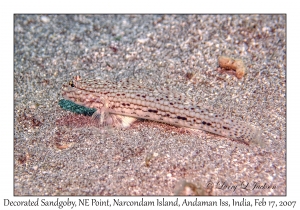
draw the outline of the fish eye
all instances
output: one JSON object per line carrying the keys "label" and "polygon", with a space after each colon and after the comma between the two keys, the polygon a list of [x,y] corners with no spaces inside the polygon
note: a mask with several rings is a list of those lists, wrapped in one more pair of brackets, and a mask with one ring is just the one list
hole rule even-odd
{"label": "fish eye", "polygon": [[75,87],[74,83],[72,82],[74,81],[69,81],[69,85],[72,87]]}

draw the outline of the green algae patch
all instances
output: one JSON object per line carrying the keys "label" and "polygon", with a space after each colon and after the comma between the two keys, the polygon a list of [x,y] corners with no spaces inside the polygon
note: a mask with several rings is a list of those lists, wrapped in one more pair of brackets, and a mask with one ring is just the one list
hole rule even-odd
{"label": "green algae patch", "polygon": [[82,114],[86,116],[92,116],[96,109],[88,108],[77,104],[71,101],[63,99],[62,98],[59,102],[59,104],[61,108],[78,114]]}

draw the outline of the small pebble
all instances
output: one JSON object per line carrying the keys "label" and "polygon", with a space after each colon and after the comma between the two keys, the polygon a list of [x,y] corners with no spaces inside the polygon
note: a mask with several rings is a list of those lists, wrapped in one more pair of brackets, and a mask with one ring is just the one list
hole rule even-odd
{"label": "small pebble", "polygon": [[41,16],[41,21],[45,23],[51,22],[50,21],[50,19],[46,16]]}

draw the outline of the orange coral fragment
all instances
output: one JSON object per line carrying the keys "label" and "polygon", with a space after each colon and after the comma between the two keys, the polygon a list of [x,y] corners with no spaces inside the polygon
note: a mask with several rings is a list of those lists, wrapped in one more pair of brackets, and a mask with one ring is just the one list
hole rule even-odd
{"label": "orange coral fragment", "polygon": [[246,72],[246,68],[244,62],[240,59],[235,59],[225,56],[220,56],[218,59],[219,66],[227,70],[235,70],[237,78],[241,79],[245,74]]}

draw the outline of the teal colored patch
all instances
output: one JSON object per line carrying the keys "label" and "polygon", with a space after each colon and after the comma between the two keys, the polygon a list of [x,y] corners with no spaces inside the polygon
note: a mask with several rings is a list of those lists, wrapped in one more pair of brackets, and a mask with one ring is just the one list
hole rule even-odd
{"label": "teal colored patch", "polygon": [[115,37],[116,42],[117,41],[120,41],[122,37],[120,36],[119,36]]}
{"label": "teal colored patch", "polygon": [[59,102],[59,104],[61,108],[78,114],[82,114],[86,116],[92,116],[93,114],[96,110],[96,109],[87,108],[83,106],[78,105],[75,103],[71,101],[63,99],[62,98]]}

